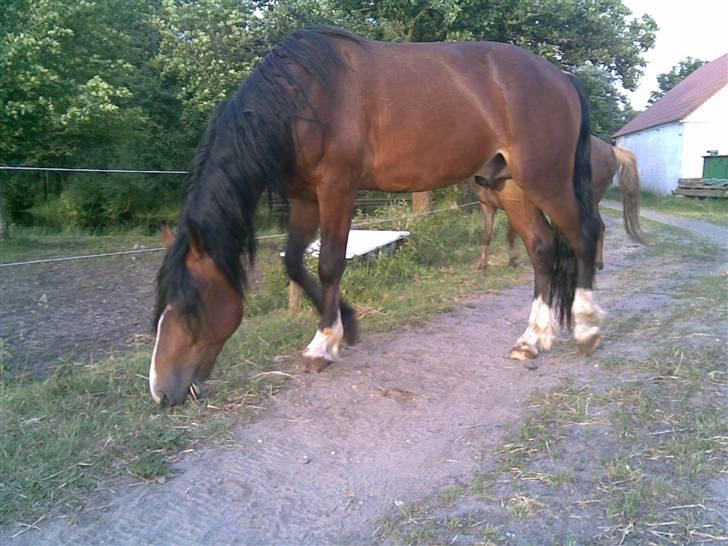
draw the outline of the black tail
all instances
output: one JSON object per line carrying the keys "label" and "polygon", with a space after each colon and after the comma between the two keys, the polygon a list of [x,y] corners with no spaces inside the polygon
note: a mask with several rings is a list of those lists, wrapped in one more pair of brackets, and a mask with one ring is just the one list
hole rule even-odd
{"label": "black tail", "polygon": [[[577,92],[581,103],[581,124],[576,148],[573,175],[573,186],[580,212],[582,231],[588,228],[590,233],[582,233],[582,237],[592,237],[591,228],[596,221],[593,208],[591,154],[591,140],[590,111],[587,96],[580,82],[572,74],[568,75]],[[552,227],[555,240],[555,251],[550,290],[551,303],[562,326],[569,326],[571,322],[571,309],[577,284],[578,274],[576,258],[571,247],[565,238],[554,225]]]}

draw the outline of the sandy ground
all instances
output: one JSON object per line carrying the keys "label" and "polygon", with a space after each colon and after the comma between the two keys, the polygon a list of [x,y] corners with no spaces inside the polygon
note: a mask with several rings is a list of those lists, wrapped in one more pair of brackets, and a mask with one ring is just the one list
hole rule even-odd
{"label": "sandy ground", "polygon": [[[453,312],[435,318],[425,326],[369,337],[346,351],[344,359],[320,375],[299,375],[261,409],[255,422],[237,429],[235,446],[205,448],[183,458],[177,465],[178,475],[165,483],[145,486],[120,485],[91,500],[85,509],[71,517],[54,519],[11,540],[17,529],[0,529],[0,544],[365,544],[379,543],[378,529],[382,519],[397,513],[398,507],[454,484],[465,483],[485,464],[492,448],[502,442],[506,425],[522,416],[524,399],[534,390],[552,388],[568,378],[577,378],[588,372],[593,362],[578,355],[572,341],[561,341],[569,349],[555,352],[562,356],[541,355],[538,370],[530,371],[505,356],[524,328],[530,307],[531,285],[466,300]],[[678,263],[663,256],[642,264],[641,248],[626,239],[620,222],[607,217],[606,268],[598,277],[599,299],[612,318],[639,308],[659,312],[690,276],[725,271],[728,254],[725,230],[706,223],[647,212],[643,215],[680,227],[721,246],[724,251],[713,260],[698,264]],[[637,338],[612,339],[607,322],[603,355],[646,352]],[[637,264],[654,272],[645,290],[635,296],[629,276],[618,273]]]}

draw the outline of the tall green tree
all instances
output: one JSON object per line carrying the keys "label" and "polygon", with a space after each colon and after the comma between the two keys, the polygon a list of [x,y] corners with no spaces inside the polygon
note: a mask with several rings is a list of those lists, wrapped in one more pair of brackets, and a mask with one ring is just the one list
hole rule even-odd
{"label": "tall green tree", "polygon": [[162,0],[160,10],[151,20],[161,37],[156,59],[163,75],[179,82],[177,97],[182,103],[182,121],[188,127],[204,128],[205,122],[216,105],[229,95],[251,70],[259,58],[260,49],[252,29],[257,25],[256,2],[241,0],[192,0],[188,1]]}
{"label": "tall green tree", "polygon": [[[184,148],[192,149],[193,140],[179,130],[180,103],[176,98],[176,81],[161,76],[155,65],[159,35],[149,23],[159,4],[154,0],[125,0],[123,10],[115,0],[11,0],[0,13],[0,71],[3,75],[0,87],[0,161],[6,164],[43,164],[51,166],[153,168],[179,166]],[[8,206],[12,215],[65,190],[68,198],[62,201],[70,219],[85,218],[84,225],[92,224],[102,217],[108,221],[129,216],[132,207],[159,199],[158,190],[174,192],[170,182],[159,179],[112,179],[94,175],[4,174],[3,179]]]}
{"label": "tall green tree", "polygon": [[635,18],[621,0],[463,0],[459,17],[453,24],[449,33],[449,38],[490,40],[511,43],[528,49],[568,70],[573,70],[587,64],[597,67],[611,74],[625,89],[634,90],[645,63],[642,54],[654,46],[657,24],[648,14]]}
{"label": "tall green tree", "polygon": [[[111,1],[63,0],[9,0],[2,12],[0,43],[0,72],[4,75],[0,87],[0,125],[3,129],[0,139],[0,160],[5,162],[64,161],[73,156],[86,141],[97,141],[117,127],[142,123],[143,115],[138,109],[128,108],[132,92],[130,88],[134,66],[130,59],[134,56],[130,35],[124,31],[123,16],[114,9]],[[131,0],[128,11],[145,10],[147,3],[140,0]]]}
{"label": "tall green tree", "polygon": [[615,83],[613,76],[609,72],[590,65],[585,65],[576,69],[574,73],[583,85],[589,99],[591,114],[591,123],[592,133],[608,142],[611,140],[611,135],[624,125],[634,116],[634,112],[628,99]]}
{"label": "tall green tree", "polygon": [[335,0],[330,2],[345,22],[347,27],[373,38],[387,41],[406,42],[443,41],[447,39],[448,30],[461,14],[463,2],[459,0]]}
{"label": "tall green tree", "polygon": [[657,77],[658,90],[652,91],[648,100],[648,105],[651,105],[658,100],[665,94],[701,66],[707,62],[702,60],[693,58],[689,56],[681,61],[668,72],[659,74]]}

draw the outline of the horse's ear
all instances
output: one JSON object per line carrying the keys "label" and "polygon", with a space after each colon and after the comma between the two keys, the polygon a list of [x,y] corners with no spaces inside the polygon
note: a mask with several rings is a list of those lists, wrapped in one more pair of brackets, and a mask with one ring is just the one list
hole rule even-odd
{"label": "horse's ear", "polygon": [[176,234],[166,223],[162,223],[161,228],[161,233],[164,246],[169,249],[172,245],[176,239]]}
{"label": "horse's ear", "polygon": [[203,242],[202,229],[200,225],[193,220],[188,220],[187,225],[187,235],[190,249],[190,253],[193,259],[199,260],[205,255],[205,251]]}

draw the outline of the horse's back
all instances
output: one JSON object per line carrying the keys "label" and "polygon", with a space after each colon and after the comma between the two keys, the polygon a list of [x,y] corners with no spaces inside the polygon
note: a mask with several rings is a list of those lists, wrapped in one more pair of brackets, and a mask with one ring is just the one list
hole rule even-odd
{"label": "horse's back", "polygon": [[[344,139],[351,146],[366,145],[365,170],[367,175],[360,185],[390,191],[408,191],[440,187],[471,176],[498,154],[515,163],[522,156],[534,164],[538,154],[545,158],[563,154],[573,156],[577,130],[558,132],[568,134],[565,144],[554,136],[554,127],[578,125],[580,113],[577,95],[570,81],[551,64],[520,48],[493,42],[468,42],[413,44],[397,44],[364,40],[363,44],[343,43],[348,74],[340,80],[339,120]],[[569,117],[577,122],[568,124]]]}

